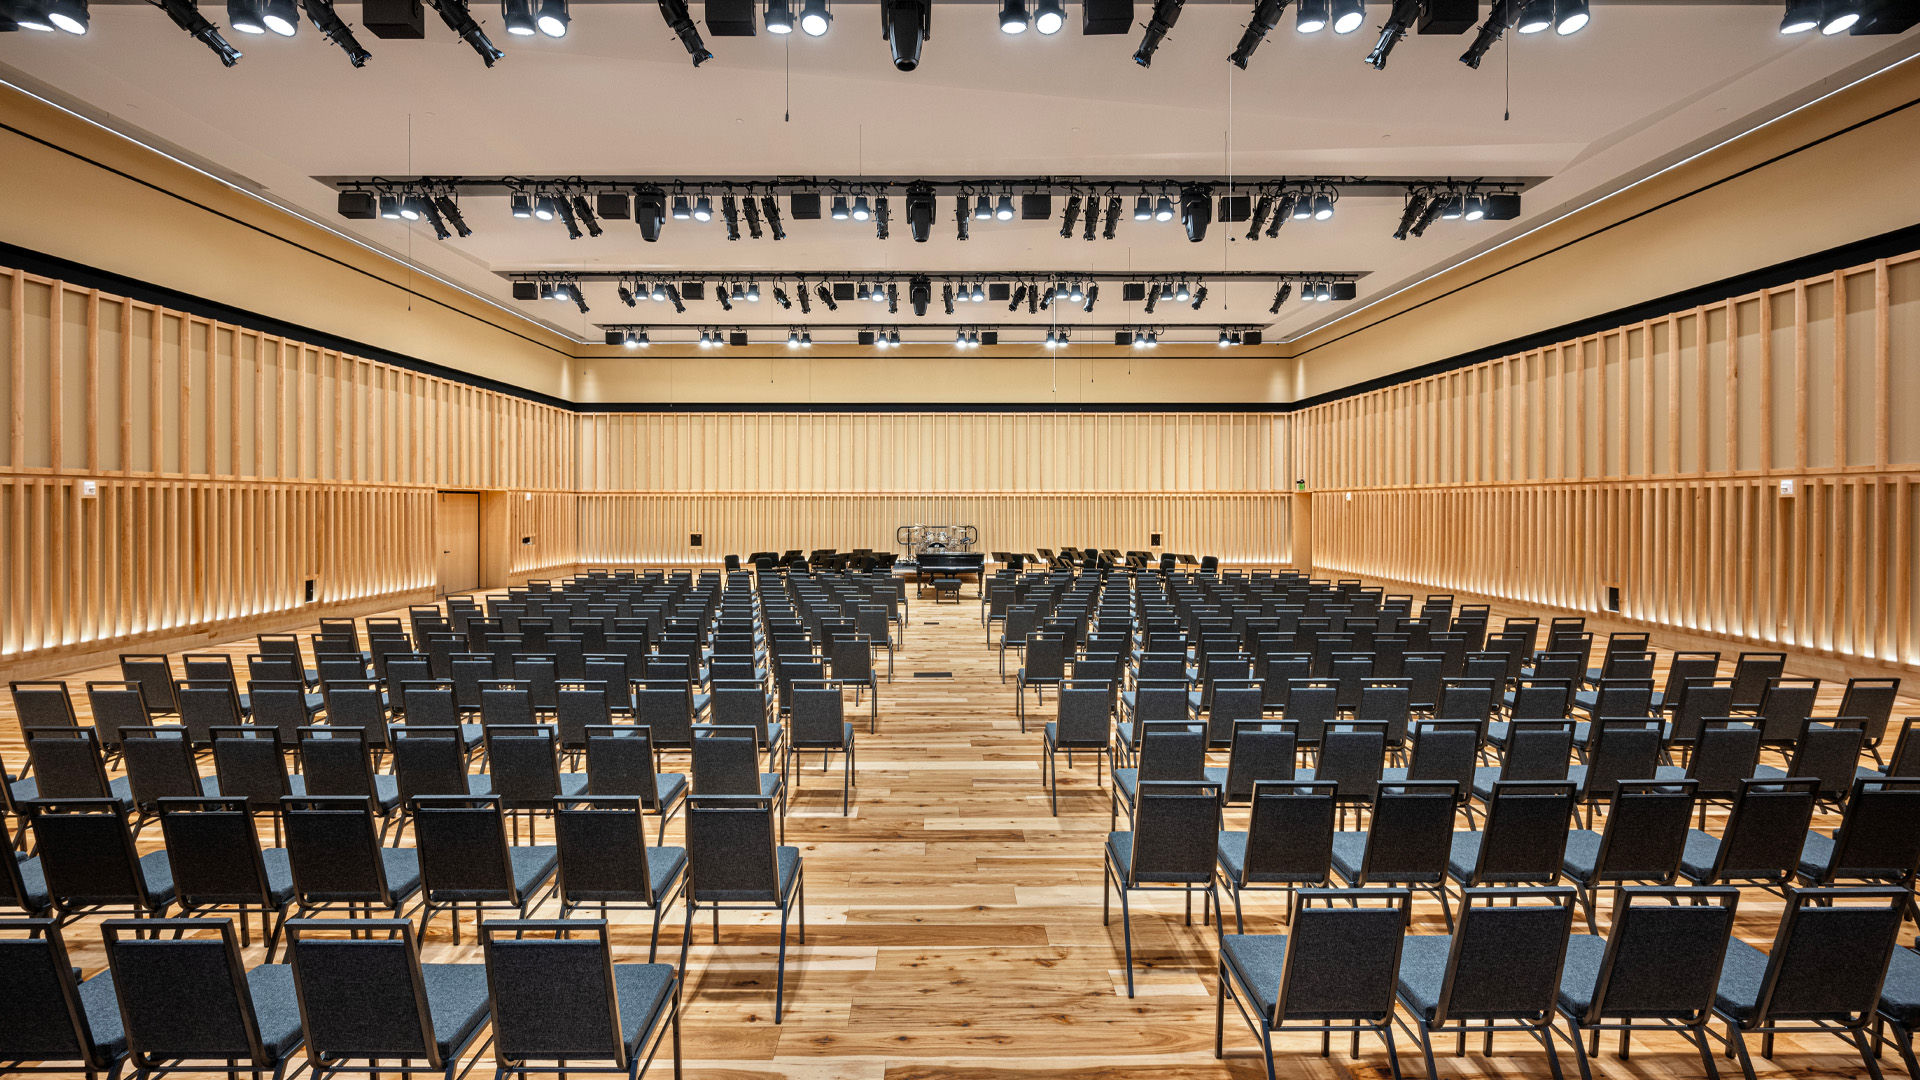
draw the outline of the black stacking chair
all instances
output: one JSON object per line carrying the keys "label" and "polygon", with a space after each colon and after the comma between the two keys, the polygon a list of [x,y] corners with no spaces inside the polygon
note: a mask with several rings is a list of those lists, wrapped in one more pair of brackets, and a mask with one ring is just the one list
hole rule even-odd
{"label": "black stacking chair", "polygon": [[1330,882],[1335,816],[1335,786],[1332,782],[1258,781],[1253,784],[1248,831],[1220,831],[1216,847],[1217,874],[1236,907],[1236,933],[1244,934],[1241,894],[1246,891],[1285,891],[1291,908],[1294,889],[1325,888]]}
{"label": "black stacking chair", "polygon": [[122,680],[140,685],[143,701],[149,716],[174,714],[180,712],[175,695],[175,680],[169,659],[163,654],[120,654],[119,659]]}
{"label": "black stacking chair", "polygon": [[1562,870],[1579,889],[1579,896],[1591,933],[1595,928],[1595,902],[1599,889],[1610,884],[1618,888],[1627,882],[1671,886],[1679,872],[1688,837],[1693,801],[1693,782],[1689,780],[1620,782],[1601,834],[1583,828],[1568,833]]}
{"label": "black stacking chair", "polygon": [[783,774],[760,772],[759,743],[754,729],[748,726],[705,724],[697,728],[690,759],[692,795],[756,795],[774,799],[781,818],[781,842],[784,842],[784,823],[786,808]]}
{"label": "black stacking chair", "polygon": [[635,716],[637,725],[650,728],[654,750],[690,750],[696,710],[693,693],[689,684],[680,680],[652,678],[635,683]]}
{"label": "black stacking chair", "polygon": [[1066,639],[1060,635],[1045,631],[1036,631],[1028,636],[1022,666],[1016,670],[1016,711],[1023,733],[1025,720],[1024,705],[1026,688],[1034,688],[1038,701],[1044,703],[1044,686],[1051,685],[1058,687],[1065,678]]}
{"label": "black stacking chair", "polygon": [[369,800],[361,797],[311,797],[283,799],[288,859],[300,918],[307,918],[345,903],[349,916],[383,907],[394,919],[404,918],[406,902],[421,890],[419,852],[413,847],[384,847],[376,830]]}
{"label": "black stacking chair", "polygon": [[555,812],[555,830],[559,861],[557,884],[561,919],[568,919],[576,908],[597,904],[603,920],[609,908],[648,910],[653,914],[648,963],[657,955],[659,931],[664,916],[686,885],[687,852],[683,847],[646,846],[642,805],[636,796],[560,799]]}
{"label": "black stacking chair", "polygon": [[1689,831],[1680,869],[1683,876],[1695,886],[1752,883],[1782,895],[1797,871],[1817,797],[1813,779],[1741,779],[1723,833],[1719,838],[1699,829]]}
{"label": "black stacking chair", "polygon": [[1889,724],[1901,682],[1899,678],[1852,678],[1847,681],[1837,713],[1841,716],[1866,718],[1866,746],[1876,763],[1884,767],[1885,763],[1879,751]]}
{"label": "black stacking chair", "polygon": [[1105,848],[1103,891],[1103,925],[1108,925],[1111,891],[1118,891],[1123,915],[1123,936],[1129,998],[1134,994],[1131,952],[1129,891],[1156,888],[1180,889],[1186,896],[1186,923],[1191,924],[1191,896],[1196,890],[1203,894],[1203,923],[1215,905],[1214,866],[1217,858],[1220,817],[1220,784],[1206,782],[1141,780],[1136,796],[1135,831],[1110,831]]}
{"label": "black stacking chair", "polygon": [[1782,771],[1772,766],[1757,765],[1750,775],[1761,778],[1806,777],[1817,779],[1821,801],[1841,811],[1860,770],[1858,763],[1866,743],[1867,718],[1857,717],[1808,717],[1801,720],[1799,736],[1793,740],[1786,770]]}
{"label": "black stacking chair", "polygon": [[1335,832],[1332,842],[1332,869],[1350,889],[1382,884],[1432,892],[1440,901],[1448,929],[1454,924],[1445,886],[1457,789],[1452,782],[1380,783],[1368,829]]}
{"label": "black stacking chair", "polygon": [[1447,874],[1463,889],[1486,886],[1557,885],[1562,872],[1567,838],[1575,807],[1575,792],[1571,781],[1495,781],[1490,794],[1484,831],[1456,831],[1452,835]]}
{"label": "black stacking chair", "polygon": [[[486,1042],[474,1048],[489,1019],[489,987],[485,968],[478,964],[422,964],[411,922],[400,919],[356,920],[346,924],[355,935],[345,939],[325,935],[341,927],[337,921],[298,919],[288,923],[291,980],[297,992],[298,1012],[314,1080],[344,1072],[417,1074],[438,1073],[446,1080],[454,1080],[461,1059],[469,1050],[484,1051]],[[352,1061],[366,1061],[365,1067],[350,1067]]]}
{"label": "black stacking chair", "polygon": [[1176,781],[1224,785],[1227,770],[1206,766],[1205,734],[1197,725],[1182,723],[1153,723],[1142,725],[1141,743],[1136,758],[1137,768],[1113,768],[1114,783],[1110,796],[1110,831],[1117,822],[1118,810],[1124,807],[1128,812],[1130,824],[1135,820],[1138,785],[1143,782]]}
{"label": "black stacking chair", "polygon": [[1726,1024],[1722,1038],[1731,1054],[1736,1054],[1746,1080],[1756,1077],[1743,1035],[1762,1034],[1762,1056],[1772,1058],[1774,1034],[1830,1032],[1858,1050],[1869,1077],[1881,1080],[1881,1072],[1867,1041],[1866,1026],[1873,1021],[1905,911],[1912,901],[1910,888],[1792,889],[1771,950],[1765,953],[1736,938],[1729,942],[1716,993],[1714,1011]]}
{"label": "black stacking chair", "polygon": [[29,818],[48,892],[62,924],[86,914],[127,914],[146,919],[163,919],[177,895],[166,851],[158,851],[142,856],[136,852],[125,806],[114,799],[75,799],[71,800],[42,800],[29,804]]}
{"label": "black stacking chair", "polygon": [[[1730,888],[1624,888],[1617,899],[1607,937],[1576,933],[1569,939],[1556,1005],[1568,1026],[1583,1080],[1591,1080],[1589,1057],[1598,1057],[1601,1032],[1618,1031],[1620,1058],[1626,1059],[1632,1031],[1666,1031],[1680,1035],[1698,1048],[1708,1078],[1718,1078],[1707,1031],[1737,908],[1738,890]],[[1588,1032],[1592,1045],[1583,1047],[1580,1033]]]}
{"label": "black stacking chair", "polygon": [[[1911,892],[1915,886],[1916,867],[1920,865],[1920,827],[1920,784],[1857,779],[1840,827],[1831,838],[1809,830],[1800,858],[1797,877],[1810,886],[1822,887],[1853,881],[1894,884]],[[1920,908],[1915,908],[1910,894],[1908,911],[1920,922]]]}
{"label": "black stacking chair", "polygon": [[614,723],[605,680],[562,679],[555,684],[554,724],[557,730],[560,751],[568,763],[578,766],[583,758],[586,744],[586,730],[590,727],[604,727]]}
{"label": "black stacking chair", "polygon": [[[290,967],[265,963],[249,970],[244,965],[230,919],[108,920],[101,928],[131,1057],[140,1080],[174,1071],[210,1072],[248,1070],[256,1080],[282,1080],[294,1053],[302,1046],[301,1015]],[[180,939],[184,931],[202,932],[215,929],[217,937]],[[159,940],[158,933],[172,929],[175,940]],[[142,930],[155,933],[152,941],[139,938]]]}
{"label": "black stacking chair", "polygon": [[[1657,722],[1638,718],[1608,718],[1594,721],[1585,763],[1569,766],[1567,778],[1575,783],[1585,807],[1587,825],[1591,828],[1594,806],[1602,801],[1611,803],[1620,784],[1626,781],[1651,779],[1658,776],[1661,735]],[[1576,746],[1578,742],[1578,728],[1576,724]]]}
{"label": "black stacking chair", "polygon": [[287,774],[279,730],[243,725],[211,729],[214,764],[220,792],[223,797],[245,799],[252,814],[272,817],[276,845],[282,835],[279,814],[282,798],[307,795],[303,774]]}
{"label": "black stacking chair", "polygon": [[1805,722],[1815,712],[1820,680],[1811,678],[1783,678],[1769,679],[1760,701],[1754,709],[1757,725],[1761,728],[1763,745],[1789,757]]}
{"label": "black stacking chair", "polygon": [[335,730],[358,728],[362,733],[362,740],[376,759],[389,750],[391,741],[389,733],[392,717],[387,697],[378,683],[356,681],[349,683],[326,683],[324,689],[328,727]]}
{"label": "black stacking chair", "polygon": [[[104,970],[83,981],[70,957],[57,923],[49,919],[7,919],[0,928],[26,932],[26,937],[0,937],[0,980],[4,980],[6,1008],[0,1011],[0,1061],[16,1063],[6,1071],[83,1073],[88,1080],[117,1080],[126,1058],[127,1048],[112,976]],[[37,1067],[18,1065],[26,1061],[41,1062]]]}
{"label": "black stacking chair", "polygon": [[639,797],[643,808],[660,816],[659,838],[662,843],[668,820],[682,807],[688,786],[686,773],[659,773],[650,728],[625,725],[590,726],[586,731],[587,797]]}
{"label": "black stacking chair", "polygon": [[140,683],[131,681],[91,681],[86,684],[94,729],[108,761],[121,752],[120,732],[127,728],[148,726],[153,722],[144,702],[144,692]]}
{"label": "black stacking chair", "polygon": [[782,725],[775,721],[777,710],[764,682],[715,681],[712,686],[709,722],[725,726],[750,726],[754,728],[761,748],[771,754],[776,753],[783,735]]}
{"label": "black stacking chair", "polygon": [[1468,1025],[1478,1022],[1484,1035],[1483,1053],[1491,1059],[1495,1031],[1528,1033],[1544,1047],[1555,1080],[1561,1077],[1552,1026],[1574,911],[1575,890],[1563,888],[1465,889],[1458,930],[1449,934],[1408,936],[1403,943],[1396,996],[1414,1021],[1407,1027],[1419,1037],[1429,1079],[1438,1077],[1433,1054],[1433,1038],[1450,1024],[1458,1024],[1457,1056],[1464,1056]]}
{"label": "black stacking chair", "polygon": [[1058,817],[1058,754],[1067,753],[1069,769],[1073,764],[1073,754],[1077,751],[1089,752],[1096,761],[1096,787],[1103,786],[1101,779],[1104,760],[1111,747],[1110,718],[1112,709],[1109,684],[1067,680],[1060,684],[1056,705],[1057,720],[1045,723],[1043,738],[1043,780],[1049,787],[1052,812]]}
{"label": "black stacking chair", "polygon": [[1381,783],[1447,781],[1456,783],[1460,809],[1464,810],[1470,829],[1475,825],[1471,797],[1482,745],[1482,722],[1470,719],[1422,720],[1412,725],[1411,756],[1409,766],[1384,768],[1381,773]]}
{"label": "black stacking chair", "polygon": [[463,734],[460,726],[418,726],[411,722],[392,728],[394,774],[402,801],[403,820],[415,798],[432,796],[483,796],[491,793],[491,776],[485,773],[469,774]]}
{"label": "black stacking chair", "polygon": [[33,774],[33,798],[63,800],[111,799],[130,811],[135,807],[130,781],[125,777],[108,779],[103,754],[93,729],[85,727],[58,727],[54,728],[30,728],[25,731],[27,753]]}
{"label": "black stacking chair", "polygon": [[1297,738],[1295,724],[1254,720],[1235,721],[1224,780],[1223,803],[1233,805],[1250,800],[1256,784],[1263,782],[1291,782],[1296,778]]}
{"label": "black stacking chair", "polygon": [[1349,1030],[1353,1042],[1349,1054],[1357,1059],[1360,1032],[1370,1030],[1384,1042],[1389,1070],[1394,1080],[1401,1076],[1391,1028],[1405,929],[1409,921],[1410,893],[1400,889],[1361,890],[1306,890],[1293,897],[1287,935],[1227,935],[1221,938],[1216,1013],[1216,1059],[1224,1056],[1224,1008],[1229,998],[1260,1040],[1268,1080],[1276,1080],[1271,1036],[1274,1032],[1320,1031],[1322,1057],[1329,1055],[1331,1034]]}
{"label": "black stacking chair", "polygon": [[259,911],[262,937],[267,946],[266,961],[271,964],[284,920],[295,895],[287,851],[283,848],[262,848],[245,798],[168,799],[161,800],[158,813],[177,896],[176,902],[183,915],[203,916],[206,911],[230,907],[238,910],[242,947],[250,945],[250,912]]}
{"label": "black stacking chair", "polygon": [[9,684],[18,726],[22,729],[37,728],[78,727],[79,723],[69,688],[65,681],[14,681]]}
{"label": "black stacking chair", "polygon": [[[52,912],[51,900],[38,856],[23,856],[9,844],[0,851],[0,909],[5,909],[9,915],[22,914],[34,918],[44,918]],[[0,1061],[9,1060],[0,1052]]]}
{"label": "black stacking chair", "polygon": [[1556,782],[1568,779],[1573,743],[1573,724],[1570,720],[1515,720],[1506,725],[1500,765],[1475,767],[1473,784],[1473,796],[1484,803],[1492,798],[1493,784],[1500,781],[1521,782]]}
{"label": "black stacking chair", "polygon": [[[1386,739],[1386,724],[1350,722],[1326,728],[1319,740],[1320,747],[1314,768],[1298,770],[1296,779],[1332,781],[1338,785],[1337,797],[1340,808],[1340,823],[1344,826],[1346,809],[1350,806],[1356,808],[1356,822],[1359,817],[1358,809],[1372,807],[1382,778]],[[1308,740],[1303,730],[1299,739],[1304,745]]]}
{"label": "black stacking chair", "polygon": [[793,775],[795,792],[804,764],[794,761],[796,756],[811,751],[821,752],[824,772],[832,755],[837,753],[843,755],[843,817],[849,812],[851,788],[856,784],[855,726],[844,721],[844,701],[842,687],[832,679],[814,682],[798,682],[793,683],[791,720],[786,743],[786,757],[781,769],[782,776]]}
{"label": "black stacking chair", "polygon": [[1910,1077],[1920,1076],[1920,1065],[1913,1048],[1914,1031],[1920,1027],[1920,953],[1910,948],[1896,948],[1893,952],[1876,1012],[1874,1053],[1879,1054],[1885,1038],[1885,1029],[1892,1028],[1893,1041]]}
{"label": "black stacking chair", "polygon": [[798,848],[776,844],[772,800],[756,796],[708,796],[689,800],[686,826],[689,885],[685,900],[686,919],[679,969],[684,972],[696,914],[702,905],[713,911],[714,941],[718,943],[721,908],[780,911],[781,920],[773,1022],[780,1023],[783,1008],[786,937],[789,915],[799,913],[799,944],[805,944],[803,863]]}
{"label": "black stacking chair", "polygon": [[1907,717],[1902,720],[1901,727],[1893,749],[1881,770],[1871,770],[1863,767],[1857,770],[1856,777],[1881,779],[1892,777],[1920,777],[1920,717]]}
{"label": "black stacking chair", "polygon": [[246,719],[240,711],[238,697],[230,683],[225,681],[193,681],[183,680],[175,685],[179,719],[196,749],[204,749],[211,745],[213,729],[246,725]]}
{"label": "black stacking chair", "polygon": [[856,706],[859,702],[862,691],[870,692],[870,733],[877,731],[878,680],[873,668],[871,640],[862,635],[851,635],[834,639],[830,648],[832,680],[856,689]]}
{"label": "black stacking chair", "polygon": [[561,772],[559,743],[554,727],[542,724],[516,725],[487,725],[486,747],[491,779],[491,794],[500,799],[502,807],[512,818],[513,841],[518,842],[520,813],[527,817],[529,843],[534,840],[539,812],[552,810],[557,799],[578,797],[587,794],[588,774]]}
{"label": "black stacking chair", "polygon": [[1654,773],[1656,779],[1686,778],[1695,781],[1695,796],[1699,806],[1700,828],[1705,829],[1707,808],[1710,803],[1731,803],[1739,792],[1744,781],[1755,776],[1761,746],[1760,729],[1739,719],[1722,717],[1703,720],[1695,733],[1692,750],[1684,770],[1671,766],[1659,766]]}
{"label": "black stacking chair", "polygon": [[484,910],[513,910],[522,918],[547,897],[540,893],[556,873],[557,849],[550,845],[510,846],[500,796],[478,797],[422,797],[412,801],[411,812],[425,891],[420,930],[424,935],[434,916],[443,908],[451,912],[455,944],[459,941],[459,909],[464,903],[473,906],[477,925]]}
{"label": "black stacking chair", "polygon": [[124,766],[129,789],[136,810],[135,833],[157,814],[160,799],[219,797],[218,778],[200,775],[194,750],[179,727],[129,726],[121,730]]}
{"label": "black stacking chair", "polygon": [[643,1074],[671,1032],[674,1077],[680,1077],[680,981],[672,965],[614,963],[605,920],[491,922],[480,930],[491,1008],[497,1080],[560,1071],[618,1073],[635,1080]]}
{"label": "black stacking chair", "polygon": [[381,836],[384,843],[387,831],[398,818],[400,791],[397,777],[375,771],[372,750],[368,743],[366,728],[302,727],[298,734],[304,771],[303,794],[307,796],[366,798],[382,821]]}
{"label": "black stacking chair", "polygon": [[1786,654],[1778,652],[1743,652],[1738,655],[1733,675],[1733,707],[1742,710],[1753,711],[1758,709],[1770,681],[1784,674]]}

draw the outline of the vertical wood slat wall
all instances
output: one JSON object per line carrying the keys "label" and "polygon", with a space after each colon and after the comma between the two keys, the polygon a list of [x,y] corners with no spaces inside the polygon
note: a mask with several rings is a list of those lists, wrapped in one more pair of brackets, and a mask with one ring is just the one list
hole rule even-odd
{"label": "vertical wood slat wall", "polygon": [[1607,613],[1609,587],[1619,589],[1619,616],[1642,623],[1910,668],[1920,666],[1920,540],[1920,253],[1884,260],[1317,406],[1294,414],[1297,459],[1313,490],[1315,566],[1593,613]]}
{"label": "vertical wood slat wall", "polygon": [[982,549],[1023,551],[1067,545],[1145,549],[1159,532],[1164,550],[1217,555],[1236,562],[1281,563],[1288,557],[1291,529],[1288,513],[1288,417],[1266,413],[898,413],[593,414],[577,417],[581,487],[579,552],[588,564],[720,559],[726,553],[823,547],[891,549],[897,527],[916,523],[977,525]]}
{"label": "vertical wood slat wall", "polygon": [[40,658],[290,616],[301,608],[354,606],[431,591],[436,571],[434,489],[507,488],[535,491],[535,500],[515,505],[515,528],[540,542],[514,551],[514,571],[573,565],[573,417],[567,411],[0,267],[0,418],[0,574],[9,585],[0,598],[0,656]]}

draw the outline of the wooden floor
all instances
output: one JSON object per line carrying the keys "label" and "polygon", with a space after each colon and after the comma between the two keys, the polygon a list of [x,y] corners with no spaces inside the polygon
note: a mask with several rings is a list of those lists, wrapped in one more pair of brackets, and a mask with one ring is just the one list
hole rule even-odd
{"label": "wooden floor", "polygon": [[[785,1023],[771,1023],[776,925],[771,915],[728,914],[716,946],[706,917],[691,953],[686,982],[686,1069],[695,1080],[795,1077],[841,1080],[1046,1076],[1171,1079],[1263,1076],[1257,1042],[1229,1011],[1224,1062],[1213,1057],[1215,930],[1183,922],[1178,898],[1137,898],[1133,930],[1139,997],[1126,998],[1117,905],[1113,925],[1101,925],[1101,849],[1108,822],[1107,790],[1096,787],[1091,759],[1065,770],[1059,817],[1051,817],[1040,781],[1038,724],[1021,733],[1014,717],[1013,685],[999,682],[972,597],[955,606],[916,601],[893,683],[881,686],[879,734],[860,733],[858,787],[852,813],[841,817],[839,774],[812,762],[797,788],[786,839],[804,852],[807,887],[807,944],[790,950]],[[1697,1055],[1677,1037],[1637,1037],[1630,1061],[1615,1058],[1611,1038],[1595,1072],[1617,1079],[1704,1076]],[[1387,1076],[1385,1053],[1377,1041],[1363,1040],[1361,1060],[1319,1056],[1317,1037],[1277,1039],[1282,1077]],[[1781,1039],[1774,1062],[1754,1057],[1761,1076],[1838,1077],[1864,1073],[1838,1039]],[[1475,1038],[1466,1057],[1440,1057],[1443,1076],[1547,1077],[1550,1073],[1537,1042],[1511,1035],[1498,1038],[1494,1059],[1481,1055]],[[1779,900],[1750,889],[1742,897],[1738,933],[1764,948],[1781,914]],[[424,960],[479,962],[469,933],[454,947],[443,915],[427,939]],[[96,919],[68,929],[68,945],[89,976],[103,965]],[[645,960],[646,923],[632,916],[616,921],[617,960]],[[1282,932],[1277,894],[1248,898],[1248,932]],[[10,701],[0,701],[0,753],[16,772],[24,755]],[[1415,900],[1417,934],[1445,932],[1431,898]],[[118,678],[114,669],[70,673],[83,712],[83,680]],[[1417,1047],[1401,1039],[1402,1063],[1409,1077],[1422,1073]],[[679,945],[679,909],[661,941],[665,958]],[[1229,827],[1244,828],[1245,809],[1229,810]],[[1573,1054],[1562,1048],[1562,1068],[1578,1076]],[[241,665],[252,643],[227,646]],[[1902,1075],[1896,1055],[1883,1062],[1891,1076]],[[1839,686],[1831,685],[1822,706],[1837,702]],[[951,672],[952,678],[915,678],[921,672]],[[677,817],[667,842],[679,842]]]}

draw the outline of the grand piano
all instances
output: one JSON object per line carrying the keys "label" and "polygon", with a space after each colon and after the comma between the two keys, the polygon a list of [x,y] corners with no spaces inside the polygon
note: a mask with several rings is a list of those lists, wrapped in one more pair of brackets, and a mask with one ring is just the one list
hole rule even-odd
{"label": "grand piano", "polygon": [[897,531],[897,542],[907,549],[921,585],[944,579],[959,579],[968,574],[984,576],[986,555],[973,549],[978,540],[978,528],[966,525],[916,525],[900,527]]}

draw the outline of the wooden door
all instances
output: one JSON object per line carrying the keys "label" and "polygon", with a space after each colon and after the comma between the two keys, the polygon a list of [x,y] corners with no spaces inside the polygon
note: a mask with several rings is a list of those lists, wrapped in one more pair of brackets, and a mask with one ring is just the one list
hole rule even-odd
{"label": "wooden door", "polygon": [[438,498],[438,591],[440,595],[473,591],[479,588],[480,563],[479,494],[470,492],[440,492]]}

